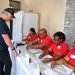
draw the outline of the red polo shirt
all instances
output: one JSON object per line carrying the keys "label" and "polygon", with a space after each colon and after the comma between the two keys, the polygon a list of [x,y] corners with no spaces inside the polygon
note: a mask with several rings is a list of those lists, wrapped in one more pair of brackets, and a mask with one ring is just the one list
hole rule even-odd
{"label": "red polo shirt", "polygon": [[39,36],[36,34],[34,36],[30,34],[29,33],[26,39],[28,41],[33,41],[37,39],[38,39]]}
{"label": "red polo shirt", "polygon": [[47,49],[52,45],[53,41],[52,41],[51,37],[47,36],[43,38],[38,38],[38,42],[45,45],[46,46],[41,49],[43,51],[49,50]]}
{"label": "red polo shirt", "polygon": [[64,54],[62,55],[66,55],[67,54],[69,50],[68,45],[64,42],[62,43],[59,45],[58,45],[55,43],[52,44],[50,48],[54,51],[53,52],[52,56],[56,56],[60,54],[58,53]]}
{"label": "red polo shirt", "polygon": [[69,58],[69,62],[68,63],[73,66],[75,67],[75,49],[73,49],[67,54],[66,58],[67,56]]}

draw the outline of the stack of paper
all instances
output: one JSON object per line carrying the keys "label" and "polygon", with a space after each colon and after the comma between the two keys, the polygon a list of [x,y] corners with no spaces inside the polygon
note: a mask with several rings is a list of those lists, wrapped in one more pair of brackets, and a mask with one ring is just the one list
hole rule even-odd
{"label": "stack of paper", "polygon": [[29,52],[32,53],[36,54],[37,53],[42,53],[42,50],[40,49],[29,49]]}
{"label": "stack of paper", "polygon": [[43,74],[46,75],[58,75],[56,72],[51,69],[47,69],[43,71]]}
{"label": "stack of paper", "polygon": [[[29,71],[31,75],[40,75],[40,73],[39,64],[37,63],[32,62],[29,66]],[[34,72],[33,73],[33,71],[34,71]]]}

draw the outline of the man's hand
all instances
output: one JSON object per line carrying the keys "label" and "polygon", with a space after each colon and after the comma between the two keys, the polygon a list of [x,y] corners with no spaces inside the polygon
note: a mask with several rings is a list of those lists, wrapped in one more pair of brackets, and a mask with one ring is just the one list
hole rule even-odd
{"label": "man's hand", "polygon": [[47,63],[53,61],[53,59],[51,58],[44,58],[46,59],[42,60],[43,63]]}
{"label": "man's hand", "polygon": [[75,75],[75,66],[73,70],[73,71]]}
{"label": "man's hand", "polygon": [[52,63],[51,64],[51,68],[55,68],[55,67],[57,64],[58,63],[54,62]]}
{"label": "man's hand", "polygon": [[55,62],[51,63],[51,67],[53,68],[57,65],[62,65],[63,63],[63,59],[58,59],[60,60],[54,61]]}
{"label": "man's hand", "polygon": [[73,70],[73,71],[75,75],[75,70]]}
{"label": "man's hand", "polygon": [[44,56],[44,54],[41,54],[39,57],[39,59],[43,58]]}
{"label": "man's hand", "polygon": [[13,50],[13,54],[14,53],[16,57],[19,56],[19,55],[16,50]]}

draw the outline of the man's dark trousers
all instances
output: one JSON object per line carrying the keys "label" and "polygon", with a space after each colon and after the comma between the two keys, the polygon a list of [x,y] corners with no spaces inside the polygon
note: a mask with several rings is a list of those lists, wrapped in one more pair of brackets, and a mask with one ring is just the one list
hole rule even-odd
{"label": "man's dark trousers", "polygon": [[10,57],[9,52],[6,48],[6,50],[0,51],[0,75],[11,75],[11,71],[12,63]]}

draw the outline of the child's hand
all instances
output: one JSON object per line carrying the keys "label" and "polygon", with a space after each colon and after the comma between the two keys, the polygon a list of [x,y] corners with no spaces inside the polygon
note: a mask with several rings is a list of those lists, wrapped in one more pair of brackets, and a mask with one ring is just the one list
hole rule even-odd
{"label": "child's hand", "polygon": [[55,67],[57,64],[58,63],[54,62],[52,63],[51,64],[51,68],[55,68]]}
{"label": "child's hand", "polygon": [[42,60],[43,63],[47,63],[52,61],[52,58],[44,58],[46,59]]}

